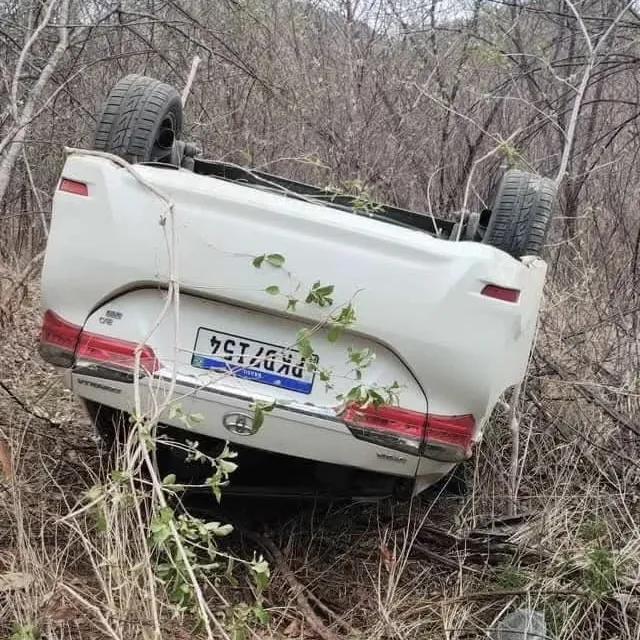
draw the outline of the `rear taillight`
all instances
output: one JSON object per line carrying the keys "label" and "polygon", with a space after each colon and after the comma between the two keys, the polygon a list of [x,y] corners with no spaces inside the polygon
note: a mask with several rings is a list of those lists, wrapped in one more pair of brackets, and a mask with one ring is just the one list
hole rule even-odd
{"label": "rear taillight", "polygon": [[392,449],[445,462],[458,462],[469,457],[475,428],[475,421],[472,415],[448,416],[428,414],[387,405],[377,407],[371,406],[366,407],[351,403],[342,414],[342,418],[353,434],[360,439],[375,443]]}
{"label": "rear taillight", "polygon": [[[77,361],[81,367],[104,365],[110,368],[130,373],[135,367],[137,343],[82,331],[81,327],[66,321],[49,309],[44,314],[40,340],[40,354],[46,361],[54,365],[69,368]],[[140,373],[154,373],[159,367],[159,363],[152,349],[145,345],[140,348]]]}
{"label": "rear taillight", "polygon": [[475,419],[471,414],[450,416],[430,414],[425,435],[425,447],[423,454],[426,458],[447,462],[458,462],[468,458],[471,454],[472,441],[475,430]]}
{"label": "rear taillight", "polygon": [[59,190],[76,195],[83,196],[88,196],[88,185],[82,182],[65,178],[61,178],[59,185]]}
{"label": "rear taillight", "polygon": [[[133,370],[135,366],[137,343],[94,334],[82,331],[76,351],[76,359],[80,360],[112,365],[121,369]],[[140,370],[144,373],[153,373],[159,368],[159,364],[152,349],[146,345],[141,347],[140,354]]]}
{"label": "rear taillight", "polygon": [[481,292],[484,296],[511,303],[517,303],[520,295],[520,291],[516,289],[504,287],[492,284],[487,284]]}
{"label": "rear taillight", "polygon": [[72,366],[74,357],[74,351],[80,335],[82,331],[81,327],[66,321],[52,311],[48,309],[44,315],[41,329],[39,351],[44,360],[53,365],[67,368]]}

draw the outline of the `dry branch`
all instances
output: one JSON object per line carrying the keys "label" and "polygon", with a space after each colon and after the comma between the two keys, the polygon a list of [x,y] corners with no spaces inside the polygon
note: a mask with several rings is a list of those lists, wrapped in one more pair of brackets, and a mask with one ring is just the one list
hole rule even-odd
{"label": "dry branch", "polygon": [[290,589],[296,600],[297,604],[305,619],[316,634],[323,640],[339,640],[339,637],[325,625],[313,609],[307,598],[305,597],[304,592],[309,590],[296,578],[279,548],[268,538],[264,536],[250,532],[244,531],[243,533],[265,549],[289,585]]}

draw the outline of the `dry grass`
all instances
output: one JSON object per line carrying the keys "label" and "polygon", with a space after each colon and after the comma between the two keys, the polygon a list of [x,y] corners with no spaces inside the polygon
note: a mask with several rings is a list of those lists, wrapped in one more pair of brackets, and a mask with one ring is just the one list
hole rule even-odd
{"label": "dry grass", "polygon": [[[227,542],[231,551],[249,558],[265,535],[281,553],[265,553],[276,560],[267,596],[269,627],[250,630],[247,638],[313,638],[304,601],[333,637],[390,638],[481,638],[503,613],[524,606],[545,612],[550,636],[557,639],[640,638],[640,565],[639,470],[636,440],[573,386],[540,363],[530,374],[522,422],[522,453],[518,499],[519,518],[501,520],[508,503],[509,431],[500,414],[470,469],[474,489],[465,498],[435,491],[413,504],[293,508],[269,504],[247,524],[254,532],[233,537]],[[40,633],[46,638],[152,638],[156,615],[164,638],[196,638],[202,635],[187,616],[172,618],[172,610],[157,591],[144,541],[144,519],[134,505],[112,501],[104,514],[105,532],[98,531],[90,515],[60,521],[76,507],[80,493],[104,476],[92,429],[78,403],[61,386],[35,353],[37,330],[37,283],[30,277],[17,287],[13,284],[0,291],[4,313],[0,365],[0,433],[10,448],[14,474],[0,483],[0,637],[30,640]],[[204,588],[212,609],[220,610],[251,595],[244,583],[232,586],[224,582]],[[628,396],[616,409],[632,420],[636,407]],[[2,297],[11,288],[11,300]]]}

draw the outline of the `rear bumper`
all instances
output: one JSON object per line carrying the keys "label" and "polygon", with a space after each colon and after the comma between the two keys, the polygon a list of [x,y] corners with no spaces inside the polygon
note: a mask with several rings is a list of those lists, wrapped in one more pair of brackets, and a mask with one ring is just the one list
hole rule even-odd
{"label": "rear bumper", "polygon": [[[158,412],[158,407],[165,405],[171,391],[171,377],[164,371],[151,378],[141,379],[139,387],[142,414],[155,416],[163,424],[180,429],[185,429],[185,416],[199,415],[206,417],[201,421],[189,421],[188,430],[193,433],[268,452],[404,478],[416,478],[418,486],[425,488],[447,474],[454,465],[404,453],[356,438],[336,414],[335,409],[298,403],[278,404],[267,414],[261,427],[254,432],[251,406],[257,399],[254,394],[244,393],[235,388],[206,387],[191,377],[177,376],[170,405],[181,408],[178,414],[168,408]],[[80,362],[69,376],[70,388],[82,399],[126,412],[134,406],[134,385],[129,382],[111,379],[107,370],[93,367],[89,368]]]}

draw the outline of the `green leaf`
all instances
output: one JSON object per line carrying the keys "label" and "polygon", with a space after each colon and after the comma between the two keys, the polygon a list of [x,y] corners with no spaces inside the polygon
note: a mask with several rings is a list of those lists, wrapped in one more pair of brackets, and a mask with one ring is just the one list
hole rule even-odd
{"label": "green leaf", "polygon": [[89,489],[85,492],[85,498],[88,502],[92,502],[96,500],[102,496],[104,492],[103,486],[99,484],[95,484]]}
{"label": "green leaf", "polygon": [[218,503],[220,503],[221,499],[221,491],[220,487],[218,483],[211,483],[211,485],[212,491]]}
{"label": "green leaf", "polygon": [[171,532],[168,524],[159,523],[155,523],[151,525],[153,541],[157,544],[161,544],[167,540],[170,536]]}
{"label": "green leaf", "polygon": [[333,293],[334,289],[334,285],[326,285],[326,286],[318,288],[317,291],[318,295],[325,297]]}
{"label": "green leaf", "polygon": [[268,625],[269,619],[268,612],[261,606],[253,606],[252,611],[254,616],[259,623],[263,625]]}
{"label": "green leaf", "polygon": [[258,560],[254,559],[251,565],[251,569],[253,573],[255,582],[257,588],[261,593],[268,585],[270,574],[270,567],[266,560],[261,555]]}
{"label": "green leaf", "polygon": [[255,257],[252,263],[255,268],[260,268],[266,257],[264,254],[259,256]]}
{"label": "green leaf", "polygon": [[264,422],[264,411],[262,407],[259,403],[254,406],[252,426],[256,433],[262,426]]}
{"label": "green leaf", "polygon": [[103,532],[107,532],[107,522],[106,517],[103,511],[99,511],[101,512],[96,513],[95,518],[96,527],[98,531]]}
{"label": "green leaf", "polygon": [[265,288],[265,292],[271,295],[277,295],[281,292],[280,291],[279,287],[276,285],[271,285]]}
{"label": "green leaf", "polygon": [[339,314],[334,318],[336,323],[344,327],[347,327],[354,324],[356,320],[356,316],[354,306],[350,303],[345,306],[341,308]]}
{"label": "green leaf", "polygon": [[339,339],[341,332],[341,327],[335,324],[331,325],[328,331],[327,336],[328,341],[334,343]]}
{"label": "green leaf", "polygon": [[224,525],[219,525],[215,532],[217,536],[225,536],[230,534],[233,530],[233,526],[230,524],[222,524]]}
{"label": "green leaf", "polygon": [[219,467],[225,474],[229,474],[234,472],[239,467],[236,463],[226,460],[222,459],[217,462]]}
{"label": "green leaf", "polygon": [[169,474],[162,480],[162,484],[165,485],[174,485],[176,482],[176,475],[174,474]]}
{"label": "green leaf", "polygon": [[276,400],[274,398],[270,403],[262,402],[260,403],[263,410],[266,413],[270,412],[275,408],[276,404]]}
{"label": "green leaf", "polygon": [[285,262],[285,258],[283,255],[275,253],[276,254],[270,254],[266,256],[266,261],[271,265],[277,268],[281,268]]}
{"label": "green leaf", "polygon": [[309,330],[305,329],[301,329],[297,334],[296,343],[303,359],[308,361],[312,359],[314,355],[314,351],[310,339],[310,334]]}
{"label": "green leaf", "polygon": [[13,626],[13,631],[9,639],[10,640],[38,640],[42,637],[37,627],[31,624],[18,624]]}
{"label": "green leaf", "polygon": [[122,483],[130,479],[130,474],[128,471],[115,469],[117,470],[112,471],[111,475],[111,479],[116,483]]}
{"label": "green leaf", "polygon": [[300,301],[294,298],[289,298],[288,300],[287,307],[287,311],[296,311],[296,305]]}
{"label": "green leaf", "polygon": [[321,285],[320,281],[316,281],[308,293],[305,302],[308,304],[314,303],[321,307],[333,304],[333,300],[328,296],[334,291],[334,285]]}

